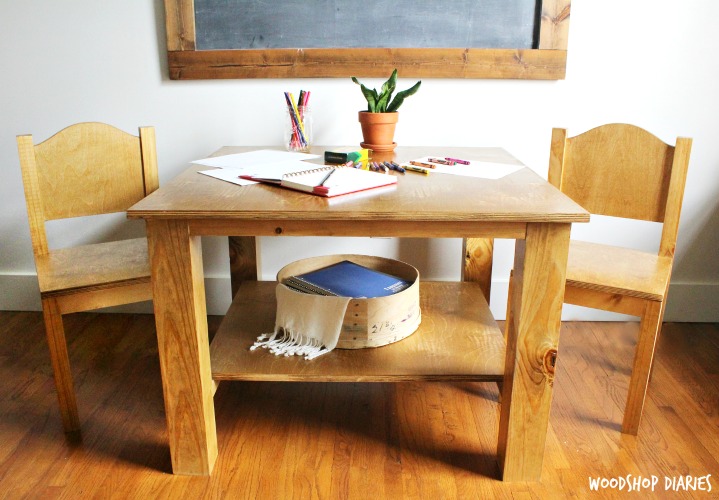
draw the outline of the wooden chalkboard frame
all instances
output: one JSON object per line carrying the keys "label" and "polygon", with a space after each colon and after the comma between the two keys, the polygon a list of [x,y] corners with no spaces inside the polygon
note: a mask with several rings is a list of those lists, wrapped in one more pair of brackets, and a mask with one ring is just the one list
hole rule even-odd
{"label": "wooden chalkboard frame", "polygon": [[185,80],[202,79],[345,77],[350,75],[362,77],[387,77],[395,67],[402,77],[421,78],[529,79],[557,80],[565,78],[569,21],[571,0],[541,0],[541,14],[538,49],[430,48],[361,48],[265,49],[216,50],[196,50],[194,0],[164,0],[165,6],[169,75],[171,79]]}

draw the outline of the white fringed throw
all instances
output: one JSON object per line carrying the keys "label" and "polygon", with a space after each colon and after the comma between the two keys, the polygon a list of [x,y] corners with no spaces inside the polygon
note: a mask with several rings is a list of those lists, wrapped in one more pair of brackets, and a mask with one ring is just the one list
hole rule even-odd
{"label": "white fringed throw", "polygon": [[321,296],[294,291],[281,283],[276,287],[277,309],[274,333],[261,334],[250,349],[265,348],[274,354],[287,356],[298,355],[310,360],[333,350],[338,342],[345,313],[351,297]]}

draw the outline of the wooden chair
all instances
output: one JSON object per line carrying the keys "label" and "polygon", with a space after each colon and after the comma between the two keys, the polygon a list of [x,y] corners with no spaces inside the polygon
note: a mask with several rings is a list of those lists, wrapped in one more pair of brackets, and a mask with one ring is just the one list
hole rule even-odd
{"label": "wooden chair", "polygon": [[657,338],[661,327],[677,238],[678,226],[692,141],[688,138],[678,138],[675,146],[668,145],[641,128],[624,124],[608,124],[569,138],[565,129],[553,129],[548,181],[593,214],[663,223],[657,254],[608,245],[570,240],[564,303],[623,313],[640,317],[640,326],[621,432],[637,435],[649,381]]}
{"label": "wooden chair", "polygon": [[48,342],[63,425],[66,432],[76,432],[80,429],[78,412],[62,319],[63,314],[152,299],[147,241],[143,238],[57,249],[49,249],[45,228],[45,221],[126,211],[124,210],[158,188],[158,180],[154,128],[148,127],[140,128],[138,137],[101,123],[81,123],[66,128],[42,143],[34,145],[32,135],[17,136],[17,140],[33,248]]}

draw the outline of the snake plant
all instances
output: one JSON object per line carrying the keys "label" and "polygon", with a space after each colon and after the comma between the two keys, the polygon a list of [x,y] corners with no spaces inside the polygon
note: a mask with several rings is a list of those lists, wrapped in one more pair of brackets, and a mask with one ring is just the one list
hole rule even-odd
{"label": "snake plant", "polygon": [[358,81],[356,77],[351,77],[352,81],[360,86],[362,93],[366,99],[368,104],[368,111],[372,113],[387,113],[397,111],[403,102],[405,98],[415,94],[421,85],[421,80],[408,89],[397,92],[393,100],[392,97],[396,87],[397,77],[397,69],[395,69],[389,79],[383,84],[379,93],[374,89],[370,89]]}

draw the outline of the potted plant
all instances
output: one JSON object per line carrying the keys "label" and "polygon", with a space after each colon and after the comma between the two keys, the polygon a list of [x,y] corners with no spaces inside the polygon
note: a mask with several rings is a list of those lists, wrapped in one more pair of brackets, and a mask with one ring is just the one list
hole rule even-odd
{"label": "potted plant", "polygon": [[360,86],[363,94],[368,104],[368,110],[359,112],[359,120],[361,125],[364,141],[360,146],[375,151],[392,151],[397,144],[393,141],[395,127],[398,120],[398,109],[407,97],[415,94],[421,85],[421,80],[408,89],[398,92],[392,97],[396,87],[397,77],[397,69],[395,69],[387,81],[383,83],[379,94],[376,89],[370,89],[358,81],[356,77],[351,77],[352,81]]}

